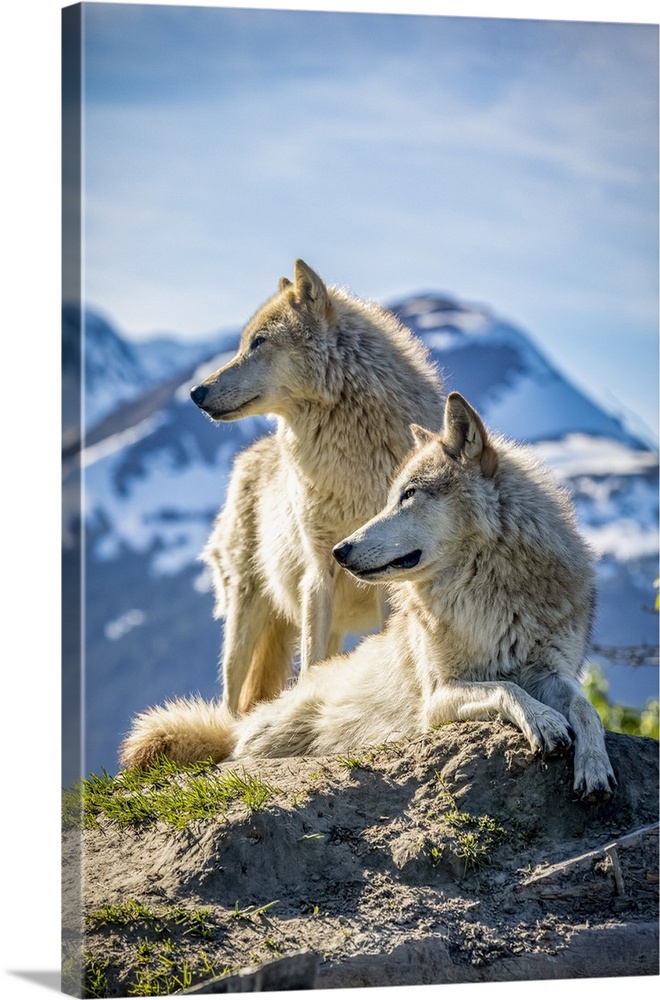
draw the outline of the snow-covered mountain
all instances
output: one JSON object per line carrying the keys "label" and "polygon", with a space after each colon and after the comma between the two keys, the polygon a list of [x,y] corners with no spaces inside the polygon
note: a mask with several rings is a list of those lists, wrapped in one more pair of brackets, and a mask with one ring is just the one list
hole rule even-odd
{"label": "snow-covered mountain", "polygon": [[[208,353],[212,342],[219,350],[222,343],[232,339],[234,335],[218,335],[210,341],[184,341],[172,336],[161,335],[137,342],[128,342],[105,316],[87,309],[81,318],[77,306],[64,305],[62,317],[62,360],[64,388],[63,399],[68,405],[64,417],[65,438],[79,435],[80,413],[82,407],[87,434],[122,404],[133,400],[195,364]],[[84,380],[84,394],[80,391]]]}
{"label": "snow-covered mountain", "polygon": [[441,362],[451,388],[468,387],[470,402],[501,432],[521,440],[532,442],[559,438],[575,432],[611,438],[635,446],[637,440],[626,432],[619,420],[599,408],[550,365],[530,339],[519,330],[481,308],[471,307],[434,295],[421,295],[390,306],[393,312],[426,343]]}
{"label": "snow-covered mountain", "polygon": [[[267,418],[252,418],[216,427],[189,401],[189,386],[233,355],[239,334],[217,337],[187,354],[168,343],[166,352],[153,343],[150,363],[105,322],[86,317],[84,398],[95,423],[79,462],[65,463],[64,600],[71,606],[69,645],[75,649],[77,616],[75,587],[80,549],[78,506],[83,501],[85,572],[85,770],[116,769],[116,749],[133,713],[150,704],[197,690],[207,698],[218,694],[217,667],[222,625],[212,618],[212,598],[197,558],[223,499],[233,455],[257,436],[273,429]],[[575,497],[580,527],[599,555],[599,589],[594,642],[600,647],[657,647],[657,617],[652,610],[658,559],[658,455],[551,366],[528,336],[481,308],[464,305],[448,297],[424,293],[390,306],[425,342],[444,371],[447,389],[458,388],[479,410],[490,427],[529,444],[565,481]],[[657,692],[657,667],[615,665],[602,658],[615,699],[637,706]],[[74,328],[66,331],[72,350],[79,349]]]}

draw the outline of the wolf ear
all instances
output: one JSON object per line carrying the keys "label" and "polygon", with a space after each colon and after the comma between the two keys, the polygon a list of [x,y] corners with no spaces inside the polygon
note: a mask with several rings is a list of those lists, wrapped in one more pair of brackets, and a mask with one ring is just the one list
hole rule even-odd
{"label": "wolf ear", "polygon": [[419,425],[413,423],[409,425],[411,433],[416,444],[420,447],[430,442],[436,435],[431,431]]}
{"label": "wolf ear", "polygon": [[285,277],[281,277],[279,281],[278,287],[280,292],[284,291],[284,290],[292,285],[292,283],[289,279]]}
{"label": "wolf ear", "polygon": [[294,264],[294,279],[293,286],[294,298],[298,304],[307,308],[319,318],[331,319],[333,312],[325,282],[301,259],[297,259]]}
{"label": "wolf ear", "polygon": [[447,398],[445,409],[444,428],[444,442],[450,452],[479,464],[485,478],[492,478],[497,468],[498,460],[496,451],[490,444],[487,432],[481,419],[478,414],[458,392],[451,392]]}

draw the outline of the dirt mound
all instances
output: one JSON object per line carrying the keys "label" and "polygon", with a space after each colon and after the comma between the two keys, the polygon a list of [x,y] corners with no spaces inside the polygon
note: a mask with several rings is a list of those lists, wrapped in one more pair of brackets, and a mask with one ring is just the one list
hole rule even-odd
{"label": "dirt mound", "polygon": [[[607,747],[620,786],[610,802],[592,807],[573,800],[571,757],[545,761],[528,753],[524,739],[511,727],[481,722],[448,725],[427,736],[350,755],[319,759],[254,760],[208,768],[210,776],[250,775],[270,790],[268,800],[256,805],[236,797],[213,815],[175,825],[171,820],[127,825],[101,817],[96,828],[70,829],[65,837],[65,889],[75,913],[78,868],[81,864],[85,995],[172,994],[224,975],[211,991],[287,988],[267,985],[267,968],[305,968],[317,987],[359,986],[658,974],[658,747],[656,741],[608,734]],[[64,931],[71,969],[79,942],[74,920]],[[245,966],[262,966],[261,979],[236,975]],[[189,776],[170,779],[185,786]]]}

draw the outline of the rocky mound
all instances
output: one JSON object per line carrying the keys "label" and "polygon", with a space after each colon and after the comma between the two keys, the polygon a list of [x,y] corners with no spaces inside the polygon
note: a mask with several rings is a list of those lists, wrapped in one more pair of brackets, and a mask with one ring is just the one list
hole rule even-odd
{"label": "rocky mound", "polygon": [[[658,974],[658,744],[652,740],[608,734],[607,746],[620,788],[610,802],[592,807],[573,800],[571,757],[547,760],[529,755],[524,739],[512,727],[487,723],[451,724],[423,737],[346,756],[237,762],[144,783],[144,793],[115,781],[108,794],[109,810],[88,813],[88,825],[65,833],[65,897],[71,913],[83,912],[83,927],[65,918],[65,971],[72,975],[67,988],[76,993],[79,974],[87,997],[285,989],[641,975]],[[186,813],[212,787],[235,790],[214,808]],[[146,792],[157,787],[163,794],[156,809]],[[83,952],[83,969],[76,968],[78,949]]]}

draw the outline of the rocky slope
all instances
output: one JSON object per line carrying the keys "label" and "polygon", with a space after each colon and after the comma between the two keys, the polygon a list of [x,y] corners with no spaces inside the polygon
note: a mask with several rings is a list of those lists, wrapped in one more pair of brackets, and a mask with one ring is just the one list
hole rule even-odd
{"label": "rocky slope", "polygon": [[[131,791],[115,787],[114,820],[100,815],[95,827],[65,832],[65,899],[74,915],[82,906],[84,940],[78,940],[75,919],[65,923],[65,967],[75,972],[75,952],[82,948],[88,997],[187,992],[229,992],[314,985],[318,988],[658,975],[658,758],[656,741],[608,734],[608,749],[620,787],[611,802],[594,807],[572,800],[571,758],[544,760],[529,755],[524,739],[510,727],[496,723],[452,724],[411,741],[325,759],[245,760]],[[262,788],[261,801],[238,794],[204,817],[186,820],[184,798],[172,814],[152,815],[149,796],[174,782],[201,795],[202,782],[225,782],[235,775]],[[123,827],[118,807],[139,801],[143,822]]]}

